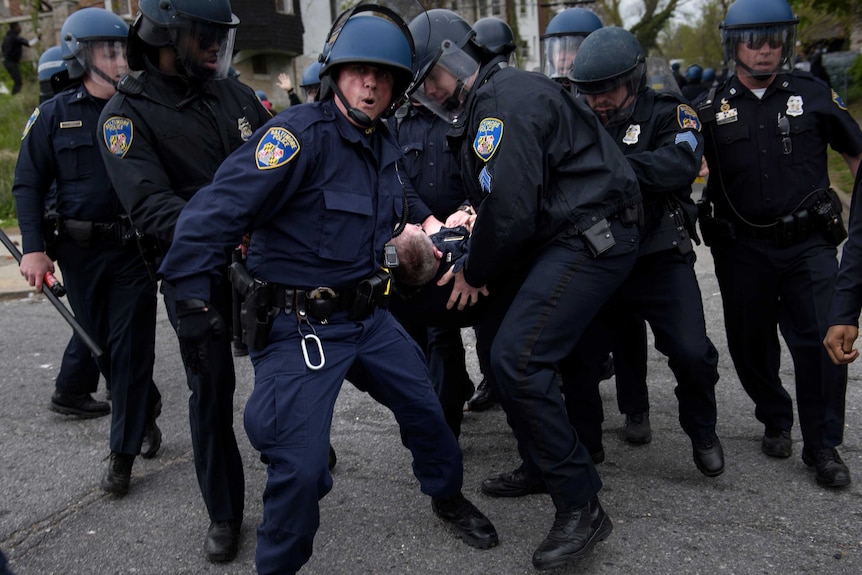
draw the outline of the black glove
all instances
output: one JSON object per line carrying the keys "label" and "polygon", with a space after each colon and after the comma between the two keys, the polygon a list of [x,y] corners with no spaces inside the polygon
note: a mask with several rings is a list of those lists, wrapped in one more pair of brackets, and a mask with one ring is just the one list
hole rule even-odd
{"label": "black glove", "polygon": [[182,358],[185,365],[193,374],[203,374],[208,372],[208,348],[212,340],[221,336],[226,332],[226,327],[223,319],[220,314],[203,300],[195,299],[177,300],[177,334],[179,341]]}

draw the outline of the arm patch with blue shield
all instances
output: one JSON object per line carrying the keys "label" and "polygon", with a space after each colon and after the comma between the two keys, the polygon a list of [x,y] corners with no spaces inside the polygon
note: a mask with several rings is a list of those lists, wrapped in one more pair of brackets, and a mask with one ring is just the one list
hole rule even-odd
{"label": "arm patch with blue shield", "polygon": [[684,129],[693,129],[699,132],[701,131],[701,123],[697,114],[693,108],[686,104],[682,104],[677,107],[677,118],[679,126]]}
{"label": "arm patch with blue shield", "polygon": [[103,124],[103,140],[108,150],[114,155],[123,158],[130,149],[133,138],[133,124],[130,119],[116,116],[107,119]]}
{"label": "arm patch with blue shield", "polygon": [[267,170],[277,168],[287,164],[298,154],[300,147],[298,139],[288,130],[282,127],[271,127],[260,139],[255,151],[256,166],[260,170]]}

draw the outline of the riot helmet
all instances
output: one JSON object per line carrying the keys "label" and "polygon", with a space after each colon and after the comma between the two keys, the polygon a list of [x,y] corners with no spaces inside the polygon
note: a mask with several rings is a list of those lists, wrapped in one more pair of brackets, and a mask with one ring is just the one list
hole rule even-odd
{"label": "riot helmet", "polygon": [[320,74],[321,64],[318,60],[306,67],[301,78],[300,87],[303,92],[303,101],[306,103],[316,100],[320,87]]}
{"label": "riot helmet", "polygon": [[37,72],[40,90],[39,98],[41,103],[49,99],[54,95],[66,87],[71,84],[67,70],[66,61],[62,59],[62,48],[58,45],[50,47],[43,52],[39,58]]}
{"label": "riot helmet", "polygon": [[143,69],[143,61],[141,57],[148,47],[159,48],[170,46],[174,49],[177,72],[190,78],[207,79],[222,79],[227,77],[230,69],[236,30],[240,20],[231,11],[230,0],[140,0],[138,16],[133,24],[129,39],[130,47],[130,63],[134,69]]}
{"label": "riot helmet", "polygon": [[575,7],[562,10],[551,19],[546,28],[545,33],[541,36],[542,56],[542,73],[564,85],[569,84],[568,75],[580,47],[586,37],[603,26],[602,22],[596,14],[589,10]]}
{"label": "riot helmet", "polygon": [[468,93],[482,62],[482,50],[475,38],[476,34],[472,27],[457,13],[443,9],[432,9],[417,16],[410,22],[409,27],[417,47],[417,87],[412,97],[448,122],[452,122],[462,110]]}
{"label": "riot helmet", "polygon": [[496,55],[502,55],[508,57],[515,51],[516,46],[512,29],[506,21],[496,17],[490,16],[479,19],[475,22],[472,27],[475,32],[475,40],[478,45],[488,53]]}
{"label": "riot helmet", "polygon": [[[344,106],[350,119],[360,126],[371,127],[382,117],[391,115],[405,100],[413,79],[413,70],[415,51],[410,33],[404,21],[393,11],[387,7],[373,4],[361,4],[341,14],[330,31],[319,59],[321,64],[319,73],[320,83],[319,100],[325,100],[334,94]],[[337,84],[338,74],[344,64],[364,64],[387,70],[393,76],[391,102],[380,117],[371,118],[361,111],[349,105]]]}
{"label": "riot helmet", "polygon": [[[748,74],[755,78],[766,79],[781,71],[788,71],[792,68],[795,52],[797,19],[788,3],[784,0],[736,0],[729,8],[724,20],[720,25],[725,61],[741,68]],[[740,59],[739,49],[759,53],[760,57],[747,62]]]}
{"label": "riot helmet", "polygon": [[702,80],[703,71],[702,67],[696,64],[692,64],[687,67],[685,76],[688,83],[700,83]]}
{"label": "riot helmet", "polygon": [[598,29],[585,39],[581,46],[569,76],[578,91],[585,96],[587,102],[606,127],[615,126],[626,122],[634,110],[638,94],[645,86],[646,78],[644,53],[638,41],[633,34],[617,26]]}
{"label": "riot helmet", "polygon": [[701,80],[704,84],[708,84],[710,85],[715,82],[716,77],[716,73],[715,68],[709,67],[703,69]]}
{"label": "riot helmet", "polygon": [[126,58],[126,43],[129,27],[118,15],[102,8],[91,7],[81,9],[71,14],[62,25],[60,35],[60,46],[62,58],[66,63],[69,79],[74,80],[88,76],[93,82],[104,87],[115,88],[116,84],[128,70]]}

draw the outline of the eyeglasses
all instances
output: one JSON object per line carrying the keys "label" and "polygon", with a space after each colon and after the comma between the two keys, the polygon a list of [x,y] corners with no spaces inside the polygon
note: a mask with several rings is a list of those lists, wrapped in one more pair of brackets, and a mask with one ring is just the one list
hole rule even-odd
{"label": "eyeglasses", "polygon": [[782,138],[781,142],[784,155],[790,155],[792,152],[792,142],[789,136],[790,132],[790,124],[788,118],[778,113],[778,129],[779,133]]}

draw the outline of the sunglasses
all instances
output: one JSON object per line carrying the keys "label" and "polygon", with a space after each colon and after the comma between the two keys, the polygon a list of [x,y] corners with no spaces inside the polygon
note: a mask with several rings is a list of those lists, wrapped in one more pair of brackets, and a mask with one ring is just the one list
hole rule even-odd
{"label": "sunglasses", "polygon": [[753,35],[745,40],[746,47],[752,50],[758,50],[768,43],[770,48],[775,49],[782,47],[785,43],[784,33],[779,32],[773,33],[761,33]]}

